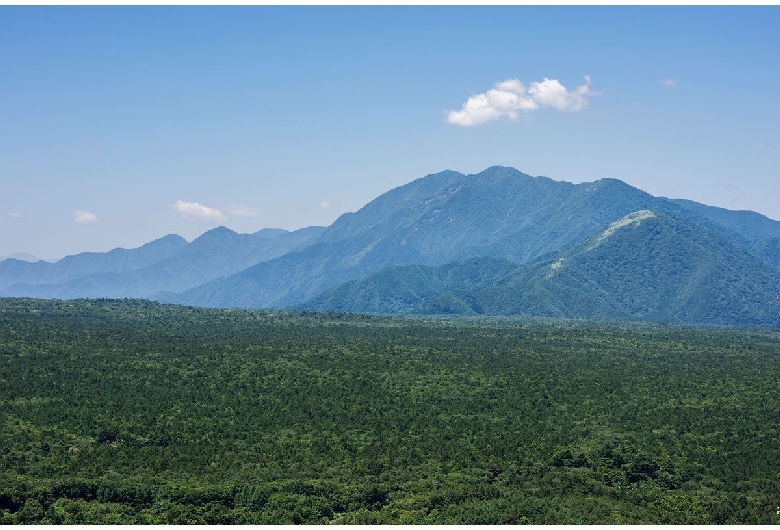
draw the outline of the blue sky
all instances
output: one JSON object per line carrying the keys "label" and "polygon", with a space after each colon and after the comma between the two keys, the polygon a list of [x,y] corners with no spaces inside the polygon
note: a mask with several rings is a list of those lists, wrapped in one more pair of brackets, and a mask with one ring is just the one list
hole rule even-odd
{"label": "blue sky", "polygon": [[579,183],[612,176],[656,195],[685,198],[733,209],[751,209],[780,220],[780,7],[252,7],[0,7],[0,256],[25,250],[45,259],[73,253],[135,246],[172,232],[190,239],[221,223],[240,232],[330,224],[342,213],[356,210],[384,191],[445,168],[473,174],[493,165],[513,166],[529,174]]}

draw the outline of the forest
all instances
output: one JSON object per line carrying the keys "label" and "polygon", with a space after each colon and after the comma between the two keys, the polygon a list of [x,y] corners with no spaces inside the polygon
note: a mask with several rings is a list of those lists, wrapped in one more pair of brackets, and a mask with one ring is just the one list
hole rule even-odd
{"label": "forest", "polygon": [[370,523],[553,524],[565,523],[776,524],[780,493],[780,331],[509,318],[388,317],[331,313],[201,309],[137,300],[43,300],[0,298],[0,524],[167,524]]}

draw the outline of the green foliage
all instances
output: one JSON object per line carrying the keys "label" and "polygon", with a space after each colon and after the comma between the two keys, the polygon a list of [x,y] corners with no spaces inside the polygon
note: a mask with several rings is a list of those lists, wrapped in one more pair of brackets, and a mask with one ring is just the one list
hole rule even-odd
{"label": "green foliage", "polygon": [[669,213],[656,211],[652,216],[619,228],[606,237],[597,235],[550,259],[540,261],[496,282],[492,286],[472,293],[475,302],[485,314],[526,314],[555,317],[647,320],[697,325],[751,326],[780,327],[780,272],[717,234]]}
{"label": "green foliage", "polygon": [[467,523],[471,524],[654,523],[774,523],[780,488],[780,463],[776,454],[780,400],[780,335],[773,331],[743,331],[488,320],[399,319],[357,315],[206,310],[129,300],[41,301],[0,298],[0,523],[61,524]]}
{"label": "green foliage", "polygon": [[401,314],[418,312],[421,305],[447,291],[473,289],[490,282],[517,269],[519,265],[510,261],[493,258],[476,258],[437,267],[428,267],[417,265],[410,265],[398,267],[388,267],[363,279],[350,281],[328,290],[293,308],[314,311],[330,311],[381,314]]}

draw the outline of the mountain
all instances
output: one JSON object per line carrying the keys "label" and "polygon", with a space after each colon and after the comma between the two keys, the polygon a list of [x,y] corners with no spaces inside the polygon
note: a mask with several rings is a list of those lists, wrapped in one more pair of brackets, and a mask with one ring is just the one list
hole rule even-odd
{"label": "mountain", "polygon": [[0,261],[11,258],[12,259],[29,262],[36,262],[41,260],[33,255],[29,253],[23,252],[16,252],[4,257],[0,255]]}
{"label": "mountain", "polygon": [[640,210],[613,222],[604,230],[566,250],[522,266],[506,262],[489,265],[470,261],[435,267],[401,267],[389,268],[361,280],[343,284],[299,305],[296,309],[382,313],[525,315],[590,319],[638,320],[711,325],[780,327],[780,272],[726,239],[675,214],[661,211]]}
{"label": "mountain", "polygon": [[607,179],[577,185],[524,174],[512,168],[493,167],[473,176],[447,171],[422,178],[383,194],[356,212],[342,215],[310,246],[181,293],[162,293],[156,298],[160,301],[218,307],[292,307],[344,282],[363,278],[390,266],[417,265],[434,266],[476,258],[496,258],[525,264],[548,253],[560,251],[607,227],[612,222],[632,212],[644,209],[671,211],[690,221],[722,233],[743,249],[766,243],[765,237],[780,233],[780,223],[756,214],[752,224],[744,227],[741,222],[742,213],[725,211],[653,196],[615,179]]}
{"label": "mountain", "polygon": [[780,222],[775,221],[753,211],[735,211],[722,208],[704,205],[693,201],[682,199],[667,199],[670,203],[670,210],[679,212],[699,224],[714,230],[729,233],[734,241],[744,249],[775,267],[780,268]]}
{"label": "mountain", "polygon": [[367,277],[342,283],[292,308],[300,310],[384,314],[398,314],[420,312],[420,306],[446,292],[454,290],[470,290],[491,282],[517,269],[518,263],[498,258],[472,258],[472,259],[440,266],[429,266],[413,265],[388,267]]}
{"label": "mountain", "polygon": [[652,203],[654,197],[614,179],[579,185],[526,175],[512,168],[492,167],[478,174],[469,176],[451,171],[430,175],[385,193],[356,212],[342,215],[309,247],[257,265],[230,277],[217,280],[178,294],[161,293],[159,301],[221,307],[289,307],[344,281],[361,278],[388,266],[413,264],[436,265],[473,258],[489,257],[521,262],[561,248],[581,239],[619,216]]}
{"label": "mountain", "polygon": [[[265,229],[253,234],[239,234],[224,227],[218,227],[203,234],[190,243],[177,236],[169,236],[130,251],[120,249],[104,254],[79,254],[51,264],[50,271],[69,273],[62,283],[40,281],[34,282],[16,283],[2,290],[2,296],[27,296],[45,298],[119,297],[132,297],[147,298],[162,290],[184,290],[211,280],[237,272],[261,261],[274,258],[307,244],[322,233],[323,227],[309,227],[291,232],[277,229]],[[111,255],[129,254],[134,257],[132,268],[114,266],[113,270],[106,266]],[[157,249],[164,248],[168,251],[155,254],[149,250],[150,245]],[[81,262],[81,269],[73,266],[75,261]],[[173,243],[164,247],[165,242]]]}
{"label": "mountain", "polygon": [[[563,248],[591,233],[617,217],[652,204],[655,197],[615,179],[604,179],[597,182],[577,185],[524,174],[515,169],[496,166],[475,175],[465,175],[450,171],[428,176],[384,194],[355,213],[342,215],[323,235],[319,242],[327,243],[369,236],[371,258],[380,265],[411,263],[435,265],[476,257],[490,256],[522,262],[542,254]],[[356,249],[357,255],[364,249]]]}
{"label": "mountain", "polygon": [[550,259],[538,263],[503,279],[494,286],[472,294],[473,307],[485,312],[503,314],[533,313],[537,315],[662,321],[689,324],[780,327],[780,272],[723,237],[675,215],[660,211],[640,211],[613,223],[603,232]]}
{"label": "mountain", "polygon": [[105,253],[86,252],[65,257],[55,262],[38,261],[30,263],[16,259],[7,259],[0,262],[0,289],[19,283],[31,284],[56,284],[66,282],[78,277],[92,274],[112,272],[121,272],[143,268],[159,260],[173,255],[182,250],[188,243],[179,235],[168,235],[134,249],[117,248]]}
{"label": "mountain", "polygon": [[[780,223],[753,212],[730,211],[685,200],[653,196],[613,178],[577,184],[526,175],[513,168],[496,166],[469,176],[451,170],[429,175],[384,193],[354,213],[343,214],[329,228],[317,227],[291,232],[268,229],[252,234],[238,234],[221,226],[188,243],[179,240],[165,257],[121,266],[105,256],[82,267],[40,263],[9,266],[0,261],[0,295],[9,296],[62,297],[144,297],[166,302],[215,307],[266,308],[302,307],[375,312],[401,312],[405,311],[513,314],[583,314],[575,307],[594,307],[589,314],[625,318],[668,319],[672,321],[719,323],[718,319],[677,300],[669,306],[684,308],[675,313],[645,291],[657,288],[636,284],[654,310],[645,310],[619,298],[593,299],[594,294],[576,288],[576,282],[558,285],[569,273],[569,269],[546,284],[532,274],[533,266],[551,268],[542,261],[553,258],[579,264],[573,253],[588,239],[635,212],[650,211],[656,220],[638,223],[639,227],[659,222],[680,224],[668,233],[688,233],[691,249],[699,239],[729,246],[732,257],[713,251],[706,263],[691,255],[697,273],[713,282],[706,265],[738,259],[743,272],[757,275],[734,280],[734,285],[754,285],[758,277],[770,285],[780,266]],[[608,292],[615,287],[603,274],[587,285],[604,285]],[[498,282],[511,277],[516,285],[528,286],[508,296],[510,284]],[[691,305],[698,291],[686,283],[681,292],[690,292]],[[769,320],[758,316],[740,321],[756,323]],[[633,272],[644,276],[657,274],[635,268]],[[757,306],[750,306],[757,316],[765,313]],[[596,270],[585,259],[580,266]],[[89,254],[70,257],[88,261]],[[625,277],[628,286],[637,279]],[[659,255],[668,256],[660,246]],[[740,320],[730,317],[722,322]]]}

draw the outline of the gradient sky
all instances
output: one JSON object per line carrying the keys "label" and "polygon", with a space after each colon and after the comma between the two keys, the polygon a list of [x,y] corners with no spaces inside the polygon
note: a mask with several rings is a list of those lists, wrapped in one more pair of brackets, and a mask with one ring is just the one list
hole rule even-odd
{"label": "gradient sky", "polygon": [[514,166],[524,172],[576,183],[614,177],[656,195],[685,198],[733,209],[752,209],[780,221],[780,7],[508,7],[0,7],[0,256],[23,251],[44,258],[137,245],[173,232],[190,239],[220,223],[242,233],[269,227],[292,229],[314,224],[325,225],[392,188],[446,168],[472,174],[494,165]]}

